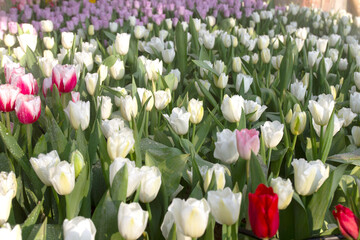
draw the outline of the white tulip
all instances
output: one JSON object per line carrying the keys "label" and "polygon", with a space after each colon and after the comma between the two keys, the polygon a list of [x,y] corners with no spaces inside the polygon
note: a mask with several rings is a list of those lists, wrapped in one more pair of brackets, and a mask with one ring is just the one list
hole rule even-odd
{"label": "white tulip", "polygon": [[155,106],[157,110],[163,110],[171,101],[171,93],[169,89],[167,88],[165,91],[161,90],[155,92],[154,94],[155,102]]}
{"label": "white tulip", "polygon": [[50,175],[50,181],[52,185],[56,191],[59,195],[66,195],[71,193],[74,188],[75,184],[75,171],[74,164],[72,163],[70,164],[66,161],[62,161],[57,164],[53,166],[49,169]]}
{"label": "white tulip", "polygon": [[268,148],[273,148],[277,146],[280,142],[282,138],[284,133],[283,128],[284,130],[284,125],[277,121],[269,122],[271,121],[266,121],[261,127],[261,133],[264,139],[265,145]]}
{"label": "white tulip", "polygon": [[43,20],[39,23],[41,24],[41,28],[42,32],[46,32],[46,33],[54,31],[53,30],[53,22],[50,20]]}
{"label": "white tulip", "polygon": [[319,52],[317,51],[309,51],[308,54],[308,59],[309,67],[312,68],[316,62],[317,58],[319,54]]}
{"label": "white tulip", "polygon": [[354,81],[357,88],[360,89],[360,72],[354,72]]}
{"label": "white tulip", "polygon": [[291,93],[301,102],[303,102],[305,97],[306,91],[306,87],[302,81],[298,81],[296,80],[295,82],[291,84],[290,89],[291,89]]}
{"label": "white tulip", "polygon": [[62,45],[65,49],[69,49],[72,48],[73,43],[74,39],[74,33],[72,32],[62,32],[61,37],[61,41]]}
{"label": "white tulip", "polygon": [[218,61],[215,61],[214,65],[214,69],[217,73],[219,75],[224,72],[225,72],[226,68],[225,70],[226,67],[224,62],[220,60],[216,60]]}
{"label": "white tulip", "polygon": [[135,26],[134,30],[134,34],[137,39],[140,39],[144,37],[146,30],[147,29],[143,26],[138,25],[136,26]]}
{"label": "white tulip", "polygon": [[113,133],[119,132],[123,127],[124,129],[125,124],[123,120],[119,118],[113,118],[115,119],[107,120],[108,119],[102,120],[102,122],[101,129],[103,134],[107,140]]}
{"label": "white tulip", "polygon": [[268,47],[270,42],[269,36],[267,35],[263,35],[259,36],[259,37],[257,42],[259,50],[262,50]]}
{"label": "white tulip", "polygon": [[10,34],[7,34],[5,35],[3,40],[6,47],[10,48],[16,43],[16,39],[15,36],[14,36]]}
{"label": "white tulip", "polygon": [[163,62],[158,59],[154,60],[147,60],[145,64],[145,68],[147,76],[148,79],[152,81],[157,81],[158,79],[158,75],[162,75],[163,69]]}
{"label": "white tulip", "polygon": [[115,47],[116,52],[120,54],[121,55],[126,55],[128,52],[130,43],[130,39],[131,35],[126,33],[117,33],[114,45]]}
{"label": "white tulip", "polygon": [[[343,125],[344,121],[344,119],[339,119],[337,115],[335,113],[334,118],[334,127],[332,136],[336,136],[334,135],[340,130]],[[317,135],[320,137],[321,127],[321,126],[316,124],[314,120],[314,118],[312,121],[314,129]],[[323,128],[323,134],[325,134],[327,126],[326,124]]]}
{"label": "white tulip", "polygon": [[241,96],[237,95],[232,96],[231,98],[226,94],[221,105],[221,110],[224,117],[227,121],[232,122],[239,122],[241,117],[242,111],[242,110],[244,107],[244,100]]}
{"label": "white tulip", "polygon": [[112,112],[112,105],[111,98],[108,96],[98,96],[97,99],[97,105],[100,106],[101,110],[101,115],[103,120],[109,118]]}
{"label": "white tulip", "polygon": [[203,102],[196,99],[191,99],[188,104],[188,108],[187,109],[190,114],[190,122],[194,124],[196,124],[200,123],[203,117],[204,112],[203,103]]}
{"label": "white tulip", "polygon": [[[209,91],[209,90],[211,86],[210,82],[207,80],[199,80],[200,84],[202,84],[202,85],[205,89]],[[197,91],[198,94],[202,97],[204,97],[204,95],[200,88],[197,81],[196,83],[195,81],[195,87]]]}
{"label": "white tulip", "polygon": [[69,117],[72,127],[76,130],[80,128],[80,126],[82,130],[84,130],[89,126],[90,116],[90,102],[78,101],[76,103],[72,101],[69,101],[69,103],[66,109],[64,110],[68,117]]}
{"label": "white tulip", "polygon": [[[201,77],[206,78],[208,75],[208,70],[200,67],[200,73]],[[202,61],[209,66],[211,68],[213,68],[213,64],[209,61],[205,60],[206,61]]]}
{"label": "white tulip", "polygon": [[333,49],[333,48],[329,50],[329,54],[331,59],[332,59],[333,62],[336,62],[338,59],[339,51],[337,49]]}
{"label": "white tulip", "polygon": [[30,162],[35,172],[42,182],[47,186],[51,186],[50,173],[50,169],[55,166],[60,162],[60,158],[56,150],[54,150],[46,154],[39,154],[38,158],[34,158],[34,157],[30,158]]}
{"label": "white tulip", "polygon": [[171,115],[165,114],[163,115],[168,121],[175,133],[179,135],[183,135],[187,133],[189,128],[189,125],[190,113],[186,111],[184,107],[180,108],[176,108],[178,107],[174,108],[173,109]]}
{"label": "white tulip", "polygon": [[140,186],[140,191],[139,198],[141,202],[146,203],[152,202],[156,197],[158,193],[161,186],[162,181],[161,178],[161,173],[159,169],[157,167],[153,166],[154,167],[142,166],[140,170],[143,174],[141,179]]}
{"label": "white tulip", "polygon": [[228,170],[227,168],[222,165],[218,164],[214,164],[211,168],[208,168],[208,166],[202,166],[200,169],[204,182],[204,188],[205,192],[207,191],[210,184],[212,180],[213,175],[215,175],[216,188],[217,190],[222,189],[224,188],[226,183],[225,174]]}
{"label": "white tulip", "polygon": [[358,148],[360,145],[360,127],[358,126],[353,126],[351,131],[352,137],[354,141],[354,143]]}
{"label": "white tulip", "polygon": [[308,107],[315,122],[317,124],[321,126],[328,124],[330,118],[334,108],[335,104],[335,102],[332,95],[331,94],[325,95],[326,94],[323,94],[319,95],[318,101],[310,100],[309,103]]}
{"label": "white tulip", "polygon": [[224,74],[226,73],[221,73],[219,77],[216,77],[215,75],[214,80],[215,86],[221,89],[223,89],[227,86],[228,80],[228,75]]}
{"label": "white tulip", "polygon": [[254,53],[251,58],[253,64],[257,64],[257,63],[259,59],[259,57],[257,53]]}
{"label": "white tulip", "polygon": [[322,185],[329,176],[329,171],[330,169],[328,165],[327,167],[319,160],[307,162],[305,159],[301,158],[299,159],[293,159],[292,165],[294,168],[294,172],[295,188],[297,192],[301,195],[306,196],[311,195],[317,191]]}
{"label": "white tulip", "polygon": [[[0,228],[0,239],[13,240],[21,240],[22,238],[22,231],[20,226],[18,223],[12,230],[9,223],[4,223]],[[1,206],[3,206],[2,204]]]}
{"label": "white tulip", "polygon": [[233,193],[230,188],[226,187],[224,190],[210,191],[209,190],[207,199],[211,209],[211,213],[214,217],[217,223],[221,224],[225,224],[229,226],[235,224],[239,218],[241,201],[242,195],[241,193]]}
{"label": "white tulip", "polygon": [[[161,231],[165,239],[168,239],[175,220],[172,213],[168,211],[165,215],[161,227]],[[176,239],[179,240],[191,240],[191,237],[188,237],[179,231],[176,231]]]}
{"label": "white tulip", "polygon": [[110,69],[111,77],[115,79],[115,80],[119,80],[123,78],[125,73],[125,69],[124,62],[119,59],[117,59],[113,66]]}
{"label": "white tulip", "polygon": [[[111,88],[121,94],[121,96],[125,97],[127,94],[128,96],[128,94],[125,88],[119,87],[115,87],[117,88]],[[121,107],[121,97],[117,97],[115,94],[114,101],[115,99],[115,104],[117,107]]]}
{"label": "white tulip", "polygon": [[133,132],[130,128],[124,127],[119,132],[115,133],[114,133],[108,138],[107,143],[107,149],[109,156],[112,160],[119,157],[126,157],[133,148],[135,141],[133,134]]}
{"label": "white tulip", "polygon": [[216,22],[216,18],[213,16],[207,16],[206,19],[210,27],[214,26]]}
{"label": "white tulip", "polygon": [[170,90],[174,91],[176,90],[181,79],[181,71],[180,73],[179,69],[172,69],[169,73],[169,74],[173,74],[175,77],[174,83],[172,89]]}
{"label": "white tulip", "polygon": [[251,115],[248,119],[250,122],[254,122],[258,120],[262,114],[267,108],[267,106],[266,105],[262,105],[262,106],[256,102],[251,100],[245,100],[244,103],[244,113],[247,115]]}
{"label": "white tulip", "polygon": [[350,107],[353,112],[357,114],[359,114],[360,112],[360,94],[359,92],[355,92],[351,94],[350,95]]}
{"label": "white tulip", "polygon": [[130,240],[139,238],[145,230],[148,220],[148,212],[143,210],[139,204],[139,203],[134,202],[134,203],[127,204],[122,202],[119,209],[118,216],[118,229],[122,237]]}
{"label": "white tulip", "polygon": [[94,95],[96,88],[99,76],[98,73],[90,73],[88,72],[85,77],[86,88],[88,93],[92,96]]}
{"label": "white tulip", "polygon": [[189,198],[185,201],[178,198],[175,198],[169,206],[168,211],[171,212],[174,218],[177,229],[177,231],[181,232],[183,235],[188,236],[192,238],[197,238],[201,237],[204,233],[206,229],[208,223],[208,219],[210,211],[209,205],[205,199],[198,200],[193,198]]}
{"label": "white tulip", "polygon": [[344,120],[343,126],[346,127],[350,125],[357,115],[358,114],[353,113],[350,108],[346,108],[344,107],[340,109],[338,113],[338,117]]}
{"label": "white tulip", "polygon": [[13,199],[16,195],[17,189],[17,184],[16,177],[13,171],[9,172],[9,173],[2,171],[0,174],[0,193],[1,195],[5,195],[10,191],[12,191],[13,194],[11,196]]}
{"label": "white tulip", "polygon": [[25,53],[28,46],[33,52],[34,52],[36,48],[38,35],[28,34],[22,34],[17,37],[21,48]]}
{"label": "white tulip", "polygon": [[325,53],[328,41],[328,39],[320,38],[319,38],[317,42],[317,48],[321,53]]}
{"label": "white tulip", "polygon": [[[136,168],[135,166],[135,162],[128,159],[129,158],[118,157],[114,159],[109,168],[109,179],[110,185],[111,187],[118,170],[119,172],[126,163],[128,170],[128,175],[132,168]],[[138,185],[140,182],[140,178],[138,182]],[[129,185],[129,180],[128,183]]]}
{"label": "white tulip", "polygon": [[142,104],[143,106],[147,101],[146,110],[147,111],[151,111],[151,110],[153,107],[154,103],[154,99],[153,95],[151,91],[144,88],[137,88],[138,96],[139,94],[140,101]]}
{"label": "white tulip", "polygon": [[237,73],[235,88],[236,86],[236,91],[239,92],[242,82],[244,85],[244,93],[246,93],[248,92],[253,81],[253,78],[251,76],[240,73],[238,75]]}
{"label": "white tulip", "polygon": [[124,96],[126,97],[121,97],[120,100],[121,105],[120,106],[121,113],[123,118],[128,121],[130,122],[132,119],[136,117],[138,110],[137,100],[136,97],[132,97],[128,95]]}
{"label": "white tulip", "polygon": [[241,70],[241,63],[242,65],[241,58],[239,57],[234,57],[232,61],[232,68],[234,72],[239,73]]}
{"label": "white tulip", "polygon": [[95,238],[96,233],[96,229],[94,224],[90,218],[85,218],[81,216],[79,216],[70,220],[66,219],[64,220],[63,224],[64,240],[94,240]]}
{"label": "white tulip", "polygon": [[206,49],[210,49],[209,50],[214,48],[215,42],[215,38],[216,38],[215,34],[210,33],[206,33],[205,35],[204,33],[203,39],[202,37],[204,45]]}
{"label": "white tulip", "polygon": [[220,160],[224,163],[229,164],[236,162],[238,160],[239,156],[237,148],[236,136],[236,132],[235,131],[233,132],[228,129],[225,129],[220,132],[216,132],[217,140],[215,143],[214,157]]}
{"label": "white tulip", "polygon": [[280,177],[275,178],[271,179],[271,184],[270,184],[273,189],[274,193],[276,193],[278,196],[278,208],[281,210],[286,209],[288,205],[289,205],[291,201],[293,196],[294,190],[291,183],[290,179],[285,180]]}
{"label": "white tulip", "polygon": [[164,49],[162,52],[162,57],[164,62],[168,64],[172,63],[174,59],[175,55],[175,51],[172,47],[171,49]]}
{"label": "white tulip", "polygon": [[262,49],[261,52],[261,58],[262,62],[267,63],[269,63],[271,59],[271,56],[270,49],[266,48],[264,49]]}
{"label": "white tulip", "polygon": [[42,57],[38,59],[39,65],[42,72],[47,78],[52,76],[52,69],[58,64],[58,60],[51,58],[46,57]]}
{"label": "white tulip", "polygon": [[117,32],[118,27],[118,23],[114,22],[109,22],[109,27],[110,31],[114,33]]}

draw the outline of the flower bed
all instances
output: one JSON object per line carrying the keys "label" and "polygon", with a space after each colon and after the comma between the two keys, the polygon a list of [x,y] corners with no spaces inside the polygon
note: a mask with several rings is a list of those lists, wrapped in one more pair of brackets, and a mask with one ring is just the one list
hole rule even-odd
{"label": "flower bed", "polygon": [[344,12],[327,12],[295,5],[279,8],[261,1],[188,1],[74,1],[50,2],[47,6],[18,2],[8,12],[0,11],[0,80],[0,137],[0,203],[0,238],[9,239],[63,239],[243,239],[245,234],[260,238],[301,239],[341,234],[348,238],[359,238],[359,200],[360,92],[360,48],[358,43],[360,20]]}

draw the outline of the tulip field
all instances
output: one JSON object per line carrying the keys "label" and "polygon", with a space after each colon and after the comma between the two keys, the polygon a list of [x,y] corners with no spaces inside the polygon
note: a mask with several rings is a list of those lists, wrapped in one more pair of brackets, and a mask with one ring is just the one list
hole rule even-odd
{"label": "tulip field", "polygon": [[0,239],[131,240],[159,240],[301,239],[336,238],[359,239],[360,195],[360,19],[342,10],[329,12],[296,5],[276,6],[273,1],[251,0],[38,0],[0,0]]}

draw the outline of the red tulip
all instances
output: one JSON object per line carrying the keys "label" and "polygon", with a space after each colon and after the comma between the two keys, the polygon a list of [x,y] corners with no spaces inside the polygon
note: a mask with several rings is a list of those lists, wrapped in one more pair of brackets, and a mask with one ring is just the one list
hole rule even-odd
{"label": "red tulip", "polygon": [[52,73],[52,81],[57,87],[60,93],[61,92],[71,92],[75,87],[77,83],[77,81],[76,70],[74,66],[70,65],[60,65],[58,64],[53,68]]}
{"label": "red tulip", "polygon": [[16,63],[11,63],[13,64],[5,64],[4,69],[4,71],[6,82],[7,83],[11,84],[12,80],[16,78],[18,76],[24,75],[25,73],[25,68],[21,67],[20,64]]}
{"label": "red tulip", "polygon": [[15,106],[15,102],[18,95],[20,91],[20,89],[16,87],[9,84],[3,84],[5,85],[0,85],[0,111],[5,112],[10,112],[14,110]]}
{"label": "red tulip", "polygon": [[274,193],[272,187],[267,187],[263,184],[260,184],[256,189],[255,193],[249,193],[249,203],[248,210],[249,218],[252,230],[257,237],[262,238],[269,238],[273,237],[276,233],[279,227],[279,220],[278,199],[278,195]]}
{"label": "red tulip", "polygon": [[343,236],[348,239],[358,239],[359,233],[359,220],[352,211],[348,208],[340,204],[335,207],[336,209],[337,210],[333,210],[333,215],[338,222],[339,228]]}
{"label": "red tulip", "polygon": [[260,147],[259,133],[257,130],[253,129],[247,130],[249,129],[242,129],[241,131],[237,130],[236,131],[237,146],[238,152],[240,157],[246,160],[250,160],[251,156],[251,152],[254,152],[255,155],[257,155],[259,151]]}
{"label": "red tulip", "polygon": [[16,100],[15,108],[16,114],[20,122],[24,124],[29,124],[33,123],[39,119],[41,112],[41,101],[39,96],[27,95],[19,94]]}
{"label": "red tulip", "polygon": [[29,74],[26,74],[18,76],[14,79],[12,79],[11,83],[12,85],[17,87],[20,89],[20,93],[26,95],[30,94],[32,95],[36,95],[38,92],[38,85],[36,80],[31,73],[27,73]]}

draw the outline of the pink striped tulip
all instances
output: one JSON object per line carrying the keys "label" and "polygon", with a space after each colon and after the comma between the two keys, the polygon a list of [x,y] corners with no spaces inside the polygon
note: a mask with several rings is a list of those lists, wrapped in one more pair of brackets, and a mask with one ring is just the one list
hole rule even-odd
{"label": "pink striped tulip", "polygon": [[238,151],[240,157],[246,160],[250,160],[251,156],[251,152],[254,152],[255,155],[257,155],[259,151],[260,147],[259,133],[257,130],[253,129],[243,129],[241,130],[236,130],[237,147]]}
{"label": "pink striped tulip", "polygon": [[24,124],[31,124],[38,120],[41,114],[41,101],[39,96],[27,95],[19,94],[17,97],[15,107],[16,114],[20,122]]}
{"label": "pink striped tulip", "polygon": [[51,92],[53,88],[53,83],[51,78],[49,77],[50,78],[45,78],[43,81],[42,88],[42,92],[45,98],[47,96],[47,92],[49,88]]}
{"label": "pink striped tulip", "polygon": [[5,112],[10,112],[14,110],[15,106],[15,102],[18,95],[20,91],[20,89],[16,87],[9,84],[2,84],[4,85],[0,85],[0,111]]}
{"label": "pink striped tulip", "polygon": [[75,102],[76,102],[80,100],[80,92],[78,92],[72,91],[71,93],[72,101]]}
{"label": "pink striped tulip", "polygon": [[52,83],[56,85],[60,93],[66,92],[64,93],[70,92],[74,89],[77,83],[77,79],[75,66],[69,65],[62,65],[58,64],[53,68],[52,73]]}
{"label": "pink striped tulip", "polygon": [[8,64],[5,64],[4,68],[4,72],[6,81],[6,83],[10,83],[11,84],[12,79],[14,79],[18,76],[24,75],[25,73],[25,68],[21,67],[19,63],[12,63]]}
{"label": "pink striped tulip", "polygon": [[11,85],[18,87],[20,89],[20,93],[26,95],[30,94],[31,95],[36,95],[38,92],[38,85],[36,80],[31,73],[29,73],[24,75],[18,76],[14,79],[11,81]]}

